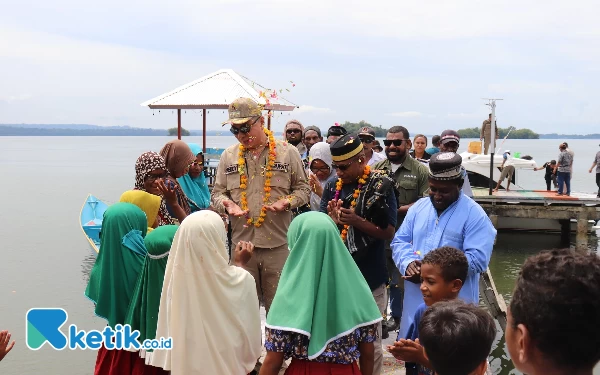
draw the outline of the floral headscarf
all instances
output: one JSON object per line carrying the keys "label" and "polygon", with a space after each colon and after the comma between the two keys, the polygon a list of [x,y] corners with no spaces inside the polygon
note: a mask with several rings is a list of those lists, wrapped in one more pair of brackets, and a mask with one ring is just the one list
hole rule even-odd
{"label": "floral headscarf", "polygon": [[156,152],[148,151],[139,156],[135,164],[135,171],[136,175],[135,180],[135,188],[139,190],[144,190],[144,181],[147,174],[155,170],[161,169],[167,171],[166,164],[163,157]]}
{"label": "floral headscarf", "polygon": [[[135,189],[138,190],[146,191],[144,187],[144,181],[147,174],[155,170],[160,169],[167,171],[166,165],[163,157],[156,152],[148,151],[139,156],[135,164],[135,170],[136,174],[135,179]],[[178,221],[172,217],[167,208],[164,197],[161,196],[160,210],[158,215],[159,219],[159,226],[165,225],[178,224]]]}

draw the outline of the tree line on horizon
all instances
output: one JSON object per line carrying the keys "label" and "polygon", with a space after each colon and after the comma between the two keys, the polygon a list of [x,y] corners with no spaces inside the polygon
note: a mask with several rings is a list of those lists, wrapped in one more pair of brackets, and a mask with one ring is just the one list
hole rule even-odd
{"label": "tree line on horizon", "polygon": [[[127,127],[104,127],[92,125],[85,125],[86,128],[52,128],[32,127],[27,124],[0,124],[0,136],[166,136],[177,136],[177,128],[175,127],[168,129],[151,129]],[[600,139],[600,133],[596,133],[584,135],[576,134],[559,134],[555,133],[545,134],[538,134],[527,128],[523,129],[515,129],[510,133],[508,138],[513,139]],[[371,127],[378,138],[384,138],[389,130],[380,125],[375,126],[364,120],[356,123],[347,121],[340,125],[350,132],[356,132],[363,127]],[[462,138],[473,138],[478,139],[480,134],[480,127],[458,129],[457,131]],[[190,130],[182,128],[182,136],[202,136],[202,131],[194,130]],[[207,131],[207,135],[215,136],[224,135],[231,135],[227,128],[221,131],[211,130]],[[499,138],[504,138],[508,132],[510,128],[500,128]],[[327,128],[323,127],[321,132],[326,132]],[[42,126],[57,126],[55,125],[39,125]],[[277,136],[282,133],[276,132]]]}

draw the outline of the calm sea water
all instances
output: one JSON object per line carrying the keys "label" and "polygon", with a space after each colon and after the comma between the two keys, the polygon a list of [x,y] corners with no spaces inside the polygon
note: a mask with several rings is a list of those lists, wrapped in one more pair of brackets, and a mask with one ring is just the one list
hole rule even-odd
{"label": "calm sea water", "polygon": [[[0,218],[0,237],[3,241],[0,257],[0,329],[9,329],[17,343],[14,349],[0,364],[0,374],[50,374],[81,375],[92,374],[96,355],[95,351],[56,351],[46,346],[37,351],[29,351],[25,344],[25,315],[28,309],[35,307],[61,307],[69,312],[68,324],[75,324],[81,329],[103,329],[105,322],[93,315],[93,306],[83,295],[90,270],[95,260],[79,225],[79,213],[87,194],[91,193],[110,204],[117,201],[121,193],[133,187],[135,159],[144,151],[153,150],[158,151],[170,137],[0,137],[0,163],[4,178],[0,188],[2,200],[2,214]],[[498,238],[490,267],[499,292],[509,299],[516,275],[525,258],[542,250],[559,246],[559,235],[501,234]],[[596,192],[595,177],[587,172],[599,147],[599,140],[569,140],[569,146],[575,153],[573,191]],[[516,152],[532,155],[539,164],[557,157],[559,140],[508,140],[504,147]],[[494,372],[498,374],[515,373],[505,352],[504,344],[499,335],[496,349],[492,352]],[[522,172],[517,176],[519,185],[528,188],[540,189],[545,187],[543,172]],[[232,137],[208,137],[208,147],[226,147],[236,140]],[[590,239],[590,249],[597,252],[599,244],[596,236]],[[185,141],[201,143],[201,137],[188,137]]]}

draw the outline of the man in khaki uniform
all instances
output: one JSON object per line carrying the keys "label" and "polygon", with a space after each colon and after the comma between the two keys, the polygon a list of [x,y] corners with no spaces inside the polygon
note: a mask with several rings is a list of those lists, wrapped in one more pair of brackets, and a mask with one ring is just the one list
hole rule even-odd
{"label": "man in khaki uniform", "polygon": [[[409,208],[419,199],[428,195],[429,189],[428,179],[429,175],[428,167],[410,156],[408,152],[412,146],[408,130],[401,126],[394,126],[388,130],[384,143],[387,159],[379,162],[374,166],[374,170],[386,170],[396,182],[397,200],[397,217],[396,230],[400,227]],[[391,241],[386,241],[386,258],[388,270],[390,277],[390,298],[391,318],[386,322],[383,335],[385,339],[388,331],[394,331],[398,329],[402,313],[403,291],[403,281],[397,268],[392,258]]]}
{"label": "man in khaki uniform", "polygon": [[[484,140],[484,154],[488,155],[489,144],[490,146],[491,140],[491,122],[492,114],[490,113],[488,119],[483,121],[480,133],[480,140]],[[498,139],[499,137],[497,125],[497,122],[495,125],[495,138]]]}
{"label": "man in khaki uniform", "polygon": [[[273,300],[283,266],[288,256],[287,231],[292,219],[291,210],[307,203],[309,199],[310,191],[298,150],[294,146],[272,138],[275,143],[274,162],[269,172],[269,139],[265,131],[261,105],[248,98],[238,98],[229,107],[229,120],[223,124],[231,124],[231,131],[241,143],[230,146],[222,153],[218,167],[212,195],[213,206],[220,212],[229,214],[232,230],[232,243],[236,244],[240,241],[251,241],[255,247],[253,257],[244,267],[255,279],[259,300],[262,299],[267,313]],[[270,188],[270,197],[266,206],[263,201],[265,193]],[[242,192],[246,194],[247,208],[242,201]],[[241,184],[242,176],[245,176],[247,183]],[[241,144],[245,150],[240,154]],[[270,179],[270,184],[266,184],[266,179]]]}

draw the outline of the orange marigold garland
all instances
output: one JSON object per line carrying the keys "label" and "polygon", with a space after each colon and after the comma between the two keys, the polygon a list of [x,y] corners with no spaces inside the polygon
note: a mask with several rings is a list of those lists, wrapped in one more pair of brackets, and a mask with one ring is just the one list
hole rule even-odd
{"label": "orange marigold garland", "polygon": [[[358,180],[358,185],[353,194],[353,198],[351,202],[351,208],[354,209],[357,204],[357,200],[359,196],[361,189],[365,183],[370,173],[370,166],[365,165],[362,176]],[[334,196],[334,201],[338,201],[340,196],[343,185],[341,178],[336,181],[336,192]],[[341,234],[341,238],[344,242],[346,240],[348,232],[350,225],[344,225]]]}
{"label": "orange marigold garland", "polygon": [[[272,131],[265,128],[263,128],[264,133],[266,134],[269,142],[269,152],[267,165],[265,171],[265,178],[263,204],[258,219],[255,220],[248,215],[246,216],[247,220],[247,225],[253,225],[258,229],[266,219],[266,207],[269,203],[269,199],[271,195],[271,185],[272,169],[275,165],[276,153],[276,142]],[[248,180],[244,166],[245,166],[245,160],[244,156],[245,148],[240,143],[238,157],[238,168],[240,175],[241,203],[241,209],[245,211],[248,210],[248,205],[246,189],[248,184]]]}

